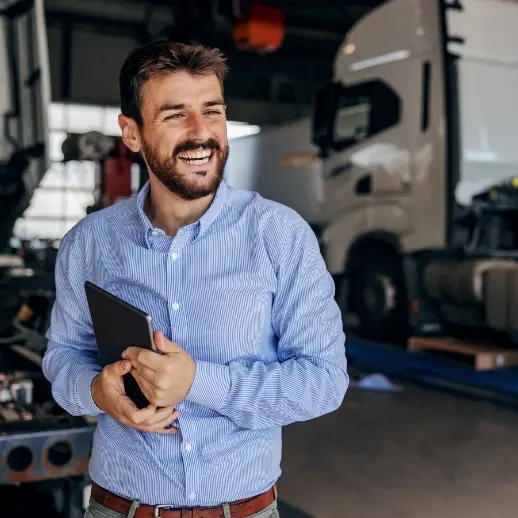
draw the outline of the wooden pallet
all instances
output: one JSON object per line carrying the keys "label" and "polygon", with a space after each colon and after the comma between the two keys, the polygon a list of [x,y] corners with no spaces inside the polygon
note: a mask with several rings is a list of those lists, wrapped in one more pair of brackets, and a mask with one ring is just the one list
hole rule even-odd
{"label": "wooden pallet", "polygon": [[482,343],[462,341],[454,338],[446,337],[411,337],[407,343],[408,350],[413,352],[420,351],[424,351],[447,354],[450,357],[470,362],[475,370],[482,371],[518,365],[518,350],[512,349],[500,348]]}

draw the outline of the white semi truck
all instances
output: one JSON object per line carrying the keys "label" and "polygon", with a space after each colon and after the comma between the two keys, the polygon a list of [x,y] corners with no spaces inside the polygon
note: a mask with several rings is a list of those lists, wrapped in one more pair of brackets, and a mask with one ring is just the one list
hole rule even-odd
{"label": "white semi truck", "polygon": [[322,252],[330,272],[336,277],[337,294],[345,314],[356,314],[361,335],[386,341],[406,337],[409,333],[478,331],[487,330],[514,337],[518,324],[518,193],[513,176],[518,174],[518,5],[510,0],[386,0],[359,19],[346,36],[334,59],[334,79],[316,94],[313,117],[233,141],[226,176],[229,184],[250,189],[294,208],[313,226],[322,244]]}

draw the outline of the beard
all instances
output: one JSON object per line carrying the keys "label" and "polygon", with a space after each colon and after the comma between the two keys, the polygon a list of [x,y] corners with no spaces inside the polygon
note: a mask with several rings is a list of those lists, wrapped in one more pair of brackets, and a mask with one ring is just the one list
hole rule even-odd
{"label": "beard", "polygon": [[[150,170],[168,190],[185,200],[196,200],[215,193],[223,178],[225,165],[228,159],[229,151],[229,145],[222,146],[214,139],[209,139],[202,143],[194,141],[186,141],[176,146],[171,156],[167,158],[162,158],[156,149],[144,140],[142,146],[144,157]],[[199,170],[184,174],[179,171],[177,164],[181,160],[177,155],[187,151],[200,151],[202,150],[211,150],[216,161],[215,168],[212,164],[212,156],[210,167],[214,167],[214,171],[204,170],[204,165],[200,165]],[[196,181],[206,179],[207,181]]]}

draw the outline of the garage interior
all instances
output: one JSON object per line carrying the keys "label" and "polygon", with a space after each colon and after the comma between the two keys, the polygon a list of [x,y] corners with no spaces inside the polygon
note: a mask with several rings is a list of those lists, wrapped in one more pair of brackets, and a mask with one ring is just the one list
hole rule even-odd
{"label": "garage interior", "polygon": [[[288,182],[299,182],[297,167],[308,165],[308,150],[321,149],[320,159],[331,161],[331,177],[343,179],[354,166],[333,158],[348,148],[328,142],[330,127],[317,126],[340,94],[333,91],[320,112],[314,106],[336,74],[337,55],[347,54],[358,23],[388,5],[400,18],[388,18],[371,33],[376,49],[388,48],[384,60],[367,64],[368,52],[362,60],[364,70],[396,61],[410,59],[397,53],[405,12],[425,18],[440,4],[460,16],[464,8],[484,34],[465,55],[484,63],[493,58],[482,49],[488,37],[503,48],[518,48],[518,38],[496,24],[505,17],[518,20],[518,3],[509,0],[201,0],[0,0],[0,43],[5,44],[7,79],[0,77],[0,112],[7,124],[0,133],[0,518],[37,517],[81,518],[89,495],[88,461],[96,420],[67,415],[56,403],[40,371],[54,288],[54,262],[61,237],[88,214],[116,201],[117,197],[136,193],[147,177],[141,162],[120,144],[118,75],[121,64],[132,47],[161,38],[218,47],[227,55],[230,71],[225,87],[230,145],[232,177],[240,185],[239,168],[251,168],[256,155],[248,152],[246,139],[265,138],[259,149],[269,166],[288,153],[289,173],[280,180],[256,180],[267,197]],[[515,515],[518,455],[517,441],[518,349],[513,300],[518,290],[515,274],[518,240],[513,229],[518,202],[513,143],[501,132],[502,150],[483,131],[497,131],[498,105],[475,137],[463,118],[463,141],[481,141],[478,158],[463,155],[481,193],[472,212],[465,210],[451,226],[445,219],[457,217],[454,209],[431,208],[430,229],[440,219],[441,231],[430,231],[431,255],[408,253],[424,273],[424,288],[395,302],[411,307],[411,333],[396,319],[396,331],[387,325],[387,338],[368,334],[358,323],[379,330],[373,307],[390,310],[392,288],[378,279],[367,295],[380,298],[351,308],[351,292],[364,277],[357,264],[393,261],[383,229],[368,234],[384,237],[374,249],[361,242],[348,250],[352,270],[339,271],[332,253],[327,257],[336,285],[336,296],[344,317],[350,385],[340,410],[315,420],[289,425],[283,432],[282,478],[278,481],[280,518],[507,518]],[[26,97],[10,97],[8,89],[19,82],[24,47],[11,27],[39,6],[44,14],[50,85],[47,128],[49,168],[25,175],[27,151],[9,154],[8,120],[31,108]],[[420,130],[411,159],[437,167],[439,143],[432,152],[423,144],[427,128],[437,128],[445,148],[444,200],[436,197],[436,184],[422,206],[453,205],[455,159],[455,118],[477,105],[452,98],[447,65],[439,73],[432,50],[427,65],[419,69],[419,79],[396,72],[408,85],[400,100],[416,109],[399,109],[399,122],[414,118]],[[394,183],[376,185],[373,169],[356,182],[355,196],[367,196],[371,206],[394,195]],[[384,112],[377,134],[354,134],[355,146],[373,137],[397,129],[397,122],[389,122],[391,97],[385,93],[378,114]],[[518,54],[511,50],[500,59],[509,70],[505,84],[496,80],[489,87],[512,92],[518,80]],[[322,243],[331,243],[341,228],[322,218],[312,226]],[[492,1],[502,9],[484,27],[473,6],[490,13]],[[508,106],[504,134],[516,134],[515,109]],[[278,139],[283,127],[293,128],[293,141]],[[473,69],[460,69],[462,93]],[[126,172],[123,180],[108,179],[119,167]],[[336,207],[342,192],[338,186],[329,206]],[[463,38],[454,34],[448,42],[463,46]],[[444,94],[444,107],[434,112],[439,96]],[[355,93],[351,106],[371,90]],[[310,119],[314,133],[298,125]],[[448,226],[448,239],[436,237]],[[438,32],[427,43],[446,37]],[[364,220],[380,222],[369,212]],[[396,194],[411,198],[411,189]],[[461,32],[466,28],[454,21],[452,25]],[[358,281],[344,280],[351,271]],[[480,95],[488,94],[481,80]],[[433,319],[440,312],[441,325]]]}

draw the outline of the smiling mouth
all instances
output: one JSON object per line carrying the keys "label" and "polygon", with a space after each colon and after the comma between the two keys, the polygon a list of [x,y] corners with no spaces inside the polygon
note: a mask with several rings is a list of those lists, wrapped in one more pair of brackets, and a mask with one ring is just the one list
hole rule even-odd
{"label": "smiling mouth", "polygon": [[194,165],[204,165],[208,163],[212,157],[213,151],[209,150],[202,150],[200,151],[195,151],[183,152],[178,155],[178,158],[183,162],[187,164]]}

